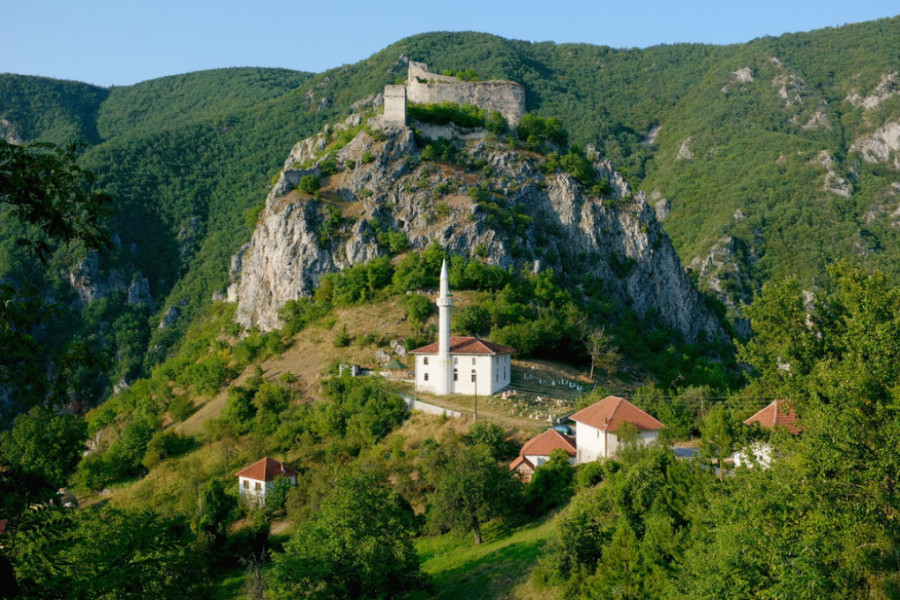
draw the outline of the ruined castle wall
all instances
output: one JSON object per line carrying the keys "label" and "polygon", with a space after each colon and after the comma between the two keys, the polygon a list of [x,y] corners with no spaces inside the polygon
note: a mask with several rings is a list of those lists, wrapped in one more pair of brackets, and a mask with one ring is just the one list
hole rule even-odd
{"label": "ruined castle wall", "polygon": [[406,96],[408,101],[423,104],[449,102],[460,104],[470,104],[489,111],[499,111],[509,124],[513,126],[518,123],[525,110],[525,94],[522,86],[513,82],[501,81],[463,82],[451,77],[454,81],[440,81],[432,79],[423,82],[418,78],[411,77],[406,85]]}
{"label": "ruined castle wall", "polygon": [[389,85],[384,87],[384,112],[383,123],[388,126],[406,126],[406,87],[403,85]]}

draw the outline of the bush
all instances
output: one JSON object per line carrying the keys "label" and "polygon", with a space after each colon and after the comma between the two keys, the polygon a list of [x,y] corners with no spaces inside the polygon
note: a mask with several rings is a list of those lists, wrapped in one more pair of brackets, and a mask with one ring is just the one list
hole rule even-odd
{"label": "bush", "polygon": [[168,411],[174,421],[181,422],[185,420],[193,414],[196,410],[196,406],[189,395],[180,395],[172,399],[168,406]]}
{"label": "bush", "polygon": [[582,489],[592,487],[603,481],[604,477],[604,466],[602,461],[593,461],[579,466],[575,476],[575,483],[577,487]]}
{"label": "bush", "polygon": [[429,298],[422,294],[409,294],[403,298],[403,303],[405,310],[405,314],[412,324],[421,327],[434,311],[434,305]]}
{"label": "bush", "polygon": [[407,106],[407,113],[410,118],[421,122],[442,125],[453,123],[462,127],[472,128],[477,127],[485,127],[485,111],[472,105],[465,104],[461,105],[451,102],[421,105],[412,103]]}
{"label": "bush", "polygon": [[568,501],[573,492],[572,487],[576,468],[569,462],[569,456],[563,449],[554,449],[549,460],[535,469],[531,482],[526,489],[525,505],[526,513],[534,518],[538,517]]}
{"label": "bush", "polygon": [[320,177],[314,174],[310,174],[302,177],[299,182],[297,188],[303,192],[312,195],[316,193],[321,187]]}
{"label": "bush", "polygon": [[336,334],[333,340],[333,346],[336,348],[348,347],[352,339],[347,330],[346,325],[343,325],[339,331]]}
{"label": "bush", "polygon": [[567,144],[568,134],[564,128],[560,119],[556,118],[544,118],[528,113],[521,118],[516,128],[517,135],[527,148],[538,151],[546,148],[547,141],[559,148],[563,148]]}
{"label": "bush", "polygon": [[489,132],[499,136],[508,131],[508,124],[502,114],[496,111],[491,111],[485,119],[485,126]]}
{"label": "bush", "polygon": [[179,456],[191,450],[194,445],[194,438],[170,431],[157,431],[150,440],[147,445],[147,449],[141,463],[148,469],[152,468],[165,459]]}

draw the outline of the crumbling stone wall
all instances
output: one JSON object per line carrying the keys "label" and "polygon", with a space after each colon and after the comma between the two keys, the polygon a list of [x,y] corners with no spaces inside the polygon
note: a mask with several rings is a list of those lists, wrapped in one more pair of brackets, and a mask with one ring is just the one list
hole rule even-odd
{"label": "crumbling stone wall", "polygon": [[[407,101],[422,104],[451,102],[458,104],[470,104],[486,110],[500,112],[511,126],[515,126],[525,111],[525,96],[524,89],[520,84],[509,81],[497,80],[473,82],[462,81],[458,78],[430,73],[425,63],[409,61],[407,81],[404,86],[386,86],[384,93],[385,113],[384,122],[388,125],[405,125],[405,109]],[[401,105],[403,110],[402,120],[399,113]]]}

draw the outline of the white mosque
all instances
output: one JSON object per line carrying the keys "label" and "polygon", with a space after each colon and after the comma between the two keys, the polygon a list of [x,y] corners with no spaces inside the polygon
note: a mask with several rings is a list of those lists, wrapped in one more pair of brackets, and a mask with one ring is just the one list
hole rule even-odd
{"label": "white mosque", "polygon": [[449,281],[446,261],[443,262],[440,278],[440,294],[436,301],[439,311],[439,322],[438,341],[411,351],[415,356],[415,391],[440,395],[459,394],[474,395],[490,395],[498,392],[510,385],[511,356],[515,349],[474,337],[450,335],[450,308],[454,305],[449,290]]}

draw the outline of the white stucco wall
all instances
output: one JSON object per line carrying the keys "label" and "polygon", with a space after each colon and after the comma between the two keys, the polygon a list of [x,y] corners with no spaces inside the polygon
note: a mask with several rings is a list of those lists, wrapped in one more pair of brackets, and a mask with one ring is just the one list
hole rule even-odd
{"label": "white stucco wall", "polygon": [[[492,395],[507,387],[510,383],[511,371],[511,355],[486,355],[452,354],[452,367],[449,374],[451,380],[450,393],[472,395]],[[416,392],[436,393],[438,379],[442,370],[439,364],[437,353],[426,355],[416,355],[415,364],[416,369],[415,376]],[[471,381],[474,370],[477,381]],[[428,365],[424,364],[427,357]]]}
{"label": "white stucco wall", "polygon": [[772,455],[772,450],[770,445],[764,442],[755,442],[748,448],[744,448],[734,453],[733,459],[735,468],[740,467],[752,468],[757,464],[763,469],[771,467]]}
{"label": "white stucco wall", "polygon": [[[267,494],[274,486],[275,481],[266,482],[241,476],[239,478],[239,495],[241,499],[251,499],[259,501],[264,501]],[[297,485],[296,475],[289,478],[292,485]]]}
{"label": "white stucco wall", "polygon": [[[615,433],[601,430],[582,423],[576,422],[576,434],[577,456],[576,463],[581,464],[603,458],[614,458],[619,445],[619,440]],[[658,440],[659,430],[641,430],[639,434],[639,440],[645,445],[653,444]]]}
{"label": "white stucco wall", "polygon": [[609,433],[577,421],[575,429],[577,450],[576,461],[577,464],[581,464],[594,461],[598,459],[607,457],[607,444],[612,440],[611,446],[617,446],[617,442],[613,433]]}

